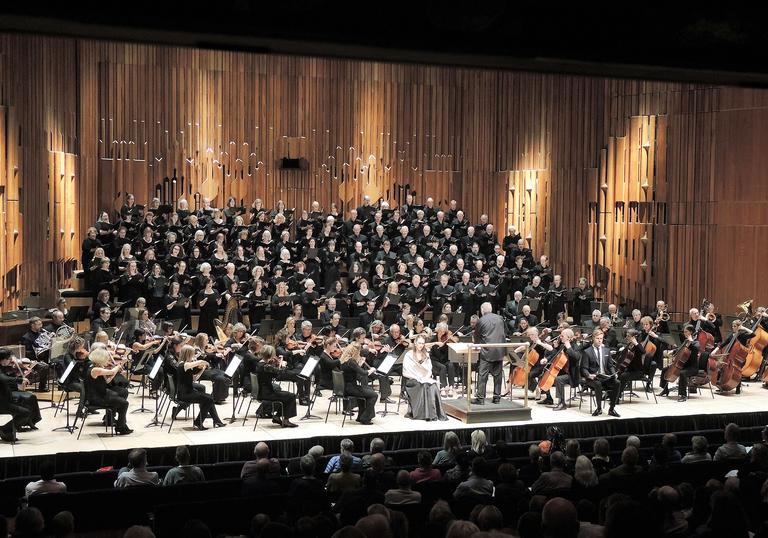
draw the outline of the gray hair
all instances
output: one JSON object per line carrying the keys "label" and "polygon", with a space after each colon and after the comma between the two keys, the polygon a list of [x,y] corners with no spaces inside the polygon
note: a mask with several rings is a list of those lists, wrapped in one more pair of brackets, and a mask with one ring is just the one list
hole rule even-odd
{"label": "gray hair", "polygon": [[493,309],[492,304],[489,302],[483,302],[480,307],[481,315],[485,315],[491,313],[492,313]]}

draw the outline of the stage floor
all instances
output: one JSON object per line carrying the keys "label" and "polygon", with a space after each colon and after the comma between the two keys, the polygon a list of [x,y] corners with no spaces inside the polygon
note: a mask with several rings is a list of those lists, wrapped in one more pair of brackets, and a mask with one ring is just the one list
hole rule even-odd
{"label": "stage floor", "polygon": [[[606,413],[599,417],[592,417],[589,412],[589,402],[585,399],[582,409],[578,410],[578,403],[567,410],[555,412],[549,407],[530,402],[531,419],[523,421],[466,424],[454,418],[445,421],[427,422],[404,418],[406,404],[401,405],[400,415],[376,416],[373,425],[362,425],[349,418],[342,429],[342,416],[334,414],[333,406],[327,423],[323,422],[331,391],[324,391],[324,395],[316,403],[312,413],[323,418],[304,421],[293,419],[300,427],[283,429],[266,419],[261,419],[257,428],[253,431],[255,419],[250,416],[244,426],[242,421],[245,405],[239,415],[240,420],[223,428],[196,431],[192,427],[192,418],[184,419],[183,412],[169,435],[167,422],[162,430],[157,427],[144,427],[153,420],[154,413],[133,413],[128,416],[128,423],[135,433],[125,436],[112,436],[105,432],[100,415],[95,415],[86,420],[86,425],[80,439],[66,431],[51,431],[65,425],[66,421],[61,411],[56,417],[48,401],[40,401],[43,419],[38,425],[39,431],[18,433],[18,443],[0,443],[0,458],[37,456],[60,453],[124,450],[136,447],[153,448],[175,446],[182,444],[193,445],[220,444],[363,435],[375,435],[381,433],[470,429],[505,426],[512,428],[543,424],[650,419],[696,415],[712,415],[768,412],[768,392],[757,381],[744,386],[740,395],[715,395],[713,400],[708,389],[690,397],[687,402],[678,403],[676,393],[670,398],[658,398],[658,404],[654,403],[652,394],[647,401],[644,392],[638,392],[639,398],[619,405],[617,409],[622,418],[609,417]],[[232,415],[231,396],[226,404],[218,406],[218,412],[223,419]],[[131,394],[129,411],[140,407],[140,395]],[[145,406],[154,408],[154,401],[146,399]],[[399,391],[396,384],[393,388],[395,400]],[[73,419],[76,402],[70,404]],[[377,404],[377,412],[384,409],[384,404]],[[302,415],[307,408],[299,406],[298,411]],[[396,410],[397,405],[389,405],[390,412]],[[488,399],[485,406],[493,406]]]}

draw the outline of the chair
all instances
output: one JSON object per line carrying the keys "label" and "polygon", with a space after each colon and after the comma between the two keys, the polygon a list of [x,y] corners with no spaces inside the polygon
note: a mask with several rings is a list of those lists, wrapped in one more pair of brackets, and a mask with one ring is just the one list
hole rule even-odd
{"label": "chair", "polygon": [[[343,372],[339,370],[332,370],[333,386],[333,394],[329,400],[325,421],[327,423],[332,403],[338,403],[340,401],[347,404],[351,410],[352,407],[352,400],[364,399],[356,396],[347,396],[345,390],[345,384],[343,374]],[[347,417],[347,413],[343,413],[342,428],[343,428]]]}
{"label": "chair", "polygon": [[[176,379],[173,372],[165,372],[165,382],[167,398],[165,411],[163,415],[163,419],[161,423],[161,429],[164,424],[168,412],[174,405],[178,406],[184,403],[189,403],[178,400]],[[172,412],[171,422],[170,423],[168,433],[170,433],[174,422],[175,422],[175,413]],[[194,403],[190,403],[190,407],[194,410]]]}
{"label": "chair", "polygon": [[[96,405],[91,403],[88,399],[86,391],[86,382],[83,381],[80,395],[81,401],[81,423],[77,438],[79,440],[80,437],[84,428],[85,421],[90,411],[98,410],[113,411],[112,407],[105,405]],[[107,420],[105,426],[105,431],[109,431],[111,428],[111,435],[115,436],[114,417],[111,421]],[[77,429],[76,424],[77,416],[71,433],[74,433],[74,429]],[[109,415],[104,418],[108,419]]]}
{"label": "chair", "polygon": [[[585,384],[583,379],[580,382],[581,391],[580,394],[582,395],[586,394],[589,399],[589,409],[590,415],[593,411],[593,406],[596,405],[594,389]],[[602,399],[603,403],[607,398],[608,396],[608,391],[603,389],[602,394]],[[579,402],[579,409],[580,411],[582,406],[583,400],[583,396]]]}
{"label": "chair", "polygon": [[654,390],[653,389],[653,380],[649,379],[649,375],[644,374],[642,378],[638,379],[634,379],[630,380],[626,388],[622,392],[621,397],[622,403],[624,400],[624,394],[628,392],[629,394],[629,403],[633,402],[632,401],[632,397],[634,392],[634,388],[635,383],[639,382],[642,384],[642,388],[641,392],[645,392],[646,400],[649,400],[648,392],[644,390],[646,385],[650,385],[651,389],[650,393],[654,396],[654,400],[658,405],[658,401]]}
{"label": "chair", "polygon": [[255,412],[256,418],[253,430],[257,427],[261,412],[266,404],[270,405],[272,414],[275,412],[275,405],[279,405],[281,414],[284,414],[283,408],[283,404],[281,401],[271,400],[264,400],[260,399],[260,394],[258,374],[254,373],[250,373],[251,385],[251,393],[249,402],[243,420],[243,425],[245,425],[251,405],[255,400],[259,405]]}
{"label": "chair", "polygon": [[690,395],[690,388],[701,389],[708,386],[712,397],[714,400],[714,392],[711,381],[711,378],[709,374],[709,369],[705,370],[699,370],[697,374],[689,378],[689,395]]}
{"label": "chair", "polygon": [[[16,438],[16,433],[14,420],[13,415],[9,414],[0,414],[0,429],[7,435],[14,439]],[[11,441],[11,445],[15,443],[15,441]]]}

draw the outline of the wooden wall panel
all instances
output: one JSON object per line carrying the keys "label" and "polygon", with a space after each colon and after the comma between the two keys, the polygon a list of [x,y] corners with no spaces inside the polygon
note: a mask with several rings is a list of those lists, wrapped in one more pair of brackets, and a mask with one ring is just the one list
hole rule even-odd
{"label": "wooden wall panel", "polygon": [[[67,284],[83,232],[103,209],[117,210],[127,191],[144,200],[160,192],[168,198],[209,196],[221,204],[228,195],[247,202],[258,196],[271,206],[280,198],[291,207],[307,207],[312,200],[346,209],[366,194],[398,204],[408,192],[434,197],[439,206],[457,198],[473,223],[486,212],[502,237],[508,224],[516,224],[538,255],[548,253],[569,286],[582,274],[602,285],[601,295],[613,301],[649,306],[662,297],[679,313],[706,297],[727,308],[748,297],[768,304],[768,285],[759,270],[735,270],[733,256],[755,264],[768,246],[764,142],[768,136],[768,95],[766,91],[659,82],[564,76],[303,57],[293,57],[0,34],[0,206],[2,309],[14,308],[23,294],[38,290],[51,301],[56,288]],[[287,155],[306,158],[303,170],[282,170],[278,160]]]}

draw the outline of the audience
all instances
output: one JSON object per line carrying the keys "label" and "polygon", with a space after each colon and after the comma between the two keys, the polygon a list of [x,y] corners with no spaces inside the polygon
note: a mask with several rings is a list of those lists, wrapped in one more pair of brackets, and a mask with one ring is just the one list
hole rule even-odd
{"label": "audience", "polygon": [[147,454],[145,449],[132,449],[129,454],[129,464],[127,468],[122,469],[117,479],[113,485],[117,488],[121,488],[137,486],[160,485],[158,473],[147,471]]}
{"label": "audience", "polygon": [[411,471],[410,476],[415,484],[419,484],[424,482],[440,480],[442,476],[440,470],[432,467],[432,463],[433,459],[431,455],[428,451],[421,451],[418,455],[418,461],[419,465],[415,470]]}
{"label": "audience", "polygon": [[691,441],[692,443],[692,450],[685,455],[681,460],[682,463],[686,463],[707,462],[712,460],[712,456],[708,453],[708,442],[705,436],[693,436]]}
{"label": "audience", "polygon": [[41,479],[37,481],[28,483],[25,488],[25,493],[26,497],[37,494],[56,493],[66,492],[67,488],[65,484],[57,481],[54,477],[54,464],[50,461],[44,461],[40,467],[40,473]]}
{"label": "audience", "polygon": [[281,474],[281,470],[279,462],[276,458],[269,458],[270,452],[269,446],[263,442],[258,442],[254,448],[254,460],[251,460],[245,463],[241,472],[241,478],[245,479],[256,473],[256,465],[261,460],[265,460],[269,465],[269,470],[268,474],[273,477],[277,477]]}
{"label": "audience", "polygon": [[178,466],[171,469],[166,474],[163,480],[163,485],[167,486],[181,483],[198,482],[205,481],[205,477],[203,471],[198,467],[190,464],[191,459],[188,447],[185,444],[176,448],[175,457]]}
{"label": "audience", "polygon": [[394,505],[417,504],[421,503],[422,497],[420,492],[412,491],[411,486],[412,479],[407,470],[400,470],[396,478],[397,488],[388,490],[385,494],[385,503],[388,505]]}
{"label": "audience", "polygon": [[565,471],[566,459],[562,452],[556,451],[550,455],[550,471],[542,473],[530,489],[535,496],[536,494],[546,495],[563,490],[569,489],[572,485],[573,477]]}
{"label": "audience", "polygon": [[472,472],[468,479],[460,483],[455,490],[453,495],[455,499],[483,497],[492,497],[494,492],[494,486],[493,482],[485,478],[486,468],[486,459],[478,455],[472,462]]}
{"label": "audience", "polygon": [[610,455],[610,446],[608,440],[604,438],[599,438],[594,441],[593,446],[593,453],[592,460],[593,467],[597,475],[599,476],[610,470],[611,466]]}
{"label": "audience", "polygon": [[729,423],[725,428],[724,435],[725,439],[725,443],[718,448],[713,458],[714,461],[727,460],[725,459],[734,460],[746,459],[747,455],[746,448],[742,445],[738,443],[739,433],[739,427],[734,423]]}
{"label": "audience", "polygon": [[344,453],[338,459],[338,470],[329,475],[327,481],[327,492],[337,495],[349,490],[359,489],[361,485],[361,476],[352,472],[354,461],[352,454]]}
{"label": "audience", "polygon": [[[372,439],[369,446],[370,454],[364,455],[361,460],[363,468],[366,469],[370,466],[371,459],[377,454],[383,454],[386,446],[384,440],[377,437]],[[393,461],[388,457],[384,456],[386,466],[393,466]]]}
{"label": "audience", "polygon": [[355,469],[360,469],[362,465],[362,460],[351,452],[354,450],[354,442],[350,439],[346,438],[341,440],[340,445],[340,454],[332,457],[328,462],[325,469],[325,473],[330,474],[340,469],[340,458],[344,455],[348,455],[352,460],[352,467]]}
{"label": "audience", "polygon": [[456,433],[450,431],[445,433],[442,450],[438,451],[432,463],[436,466],[443,465],[454,465],[455,463],[456,456],[461,450],[460,441]]}

